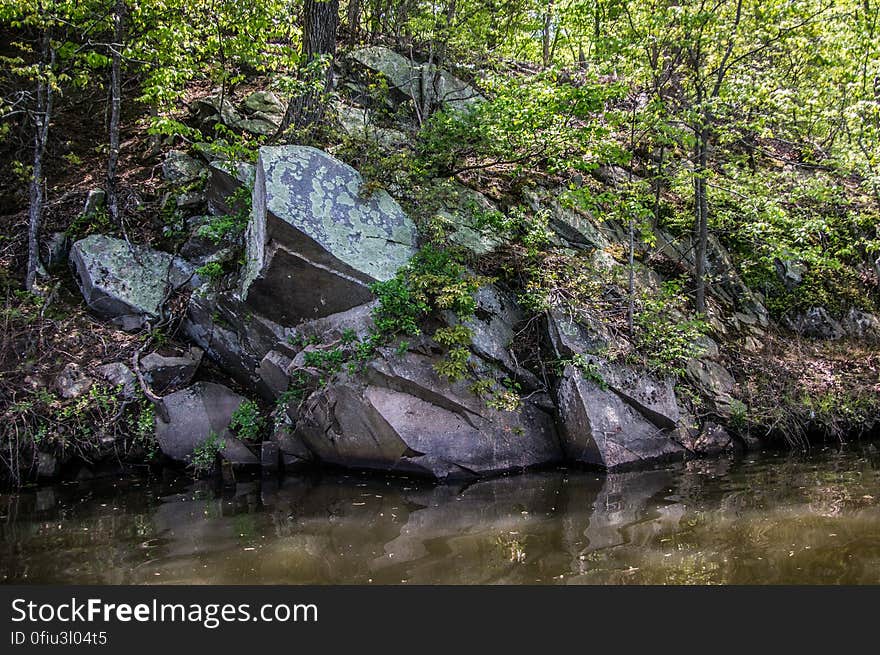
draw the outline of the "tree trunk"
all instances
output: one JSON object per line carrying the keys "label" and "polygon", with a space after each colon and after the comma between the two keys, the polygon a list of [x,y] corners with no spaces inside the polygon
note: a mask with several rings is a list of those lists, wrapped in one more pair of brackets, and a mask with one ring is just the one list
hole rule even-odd
{"label": "tree trunk", "polygon": [[41,42],[41,56],[36,91],[36,104],[34,116],[34,140],[33,167],[29,193],[28,232],[28,252],[25,287],[29,291],[34,291],[37,273],[41,266],[39,252],[39,237],[44,204],[43,189],[44,185],[43,162],[48,135],[52,109],[52,84],[48,76],[47,68],[51,68],[54,63],[54,51],[51,47],[50,37],[47,31],[43,31]]}
{"label": "tree trunk", "polygon": [[114,15],[114,42],[111,48],[111,108],[109,124],[109,149],[106,174],[106,183],[107,205],[110,220],[113,224],[122,227],[119,209],[117,180],[116,173],[119,156],[120,138],[121,90],[121,73],[123,41],[124,19],[126,9],[124,0],[117,0]]}
{"label": "tree trunk", "polygon": [[[304,67],[301,73],[301,79],[307,86],[303,93],[292,99],[279,129],[279,136],[291,126],[301,129],[319,122],[323,117],[325,104],[324,98],[331,88],[332,80],[332,59],[335,54],[339,15],[339,0],[304,0],[303,38],[302,59]],[[325,59],[317,72],[313,67],[318,59]]]}
{"label": "tree trunk", "polygon": [[361,0],[349,0],[346,15],[348,28],[354,40],[356,40],[359,33],[361,12]]}
{"label": "tree trunk", "polygon": [[708,149],[708,138],[709,132],[706,122],[697,129],[695,148],[696,167],[694,184],[695,192],[694,200],[695,208],[695,230],[694,237],[695,253],[694,285],[695,291],[695,308],[697,312],[702,313],[706,312],[705,287],[706,261],[708,234],[708,207],[705,176],[707,171]]}
{"label": "tree trunk", "polygon": [[554,4],[553,0],[548,0],[546,11],[543,18],[542,35],[542,60],[544,69],[549,67],[551,58],[551,31],[553,15]]}

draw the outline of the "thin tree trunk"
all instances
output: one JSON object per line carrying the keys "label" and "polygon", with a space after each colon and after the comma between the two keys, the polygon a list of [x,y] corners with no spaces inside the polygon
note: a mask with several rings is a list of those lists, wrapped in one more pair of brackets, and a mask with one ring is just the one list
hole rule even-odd
{"label": "thin tree trunk", "polygon": [[694,239],[695,247],[695,263],[694,276],[695,298],[695,308],[697,312],[702,313],[706,312],[705,287],[706,259],[708,236],[708,207],[705,177],[707,169],[708,151],[708,128],[705,123],[698,128],[695,146],[695,153],[697,162],[695,180],[695,210],[696,214]]}
{"label": "thin tree trunk", "polygon": [[326,59],[322,69],[318,74],[324,79],[316,79],[314,70],[308,68],[304,71],[302,79],[309,87],[291,101],[279,128],[279,136],[291,126],[301,129],[319,122],[323,117],[325,104],[324,99],[332,84],[332,59],[335,54],[338,24],[339,0],[304,0],[304,14],[302,59],[306,68],[321,57]]}
{"label": "thin tree trunk", "polygon": [[554,4],[553,0],[548,0],[546,11],[544,15],[542,30],[542,60],[544,69],[549,67],[551,58],[551,31],[553,15]]}
{"label": "thin tree trunk", "polygon": [[33,167],[29,195],[28,230],[28,255],[25,282],[25,287],[29,292],[34,290],[38,271],[41,266],[39,252],[39,240],[44,201],[43,192],[44,183],[43,162],[48,135],[52,109],[52,84],[47,75],[47,67],[51,68],[54,63],[54,51],[51,47],[49,32],[44,31],[41,40],[41,57],[36,92],[36,109],[34,117],[34,142]]}
{"label": "thin tree trunk", "polygon": [[359,33],[361,12],[361,0],[349,0],[346,15],[348,28],[353,38],[356,40]]}
{"label": "thin tree trunk", "polygon": [[123,43],[124,17],[126,9],[124,0],[117,0],[114,15],[114,42],[111,48],[111,111],[109,125],[109,149],[106,176],[106,188],[108,213],[112,224],[122,227],[119,209],[117,177],[117,166],[119,157],[120,141],[121,85],[121,66]]}

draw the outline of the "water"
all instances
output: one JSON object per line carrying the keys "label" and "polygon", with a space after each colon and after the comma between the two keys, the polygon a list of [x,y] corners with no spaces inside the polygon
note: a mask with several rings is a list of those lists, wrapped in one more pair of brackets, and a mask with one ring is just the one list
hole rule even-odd
{"label": "water", "polygon": [[880,583],[880,456],[873,447],[850,451],[683,463],[657,470],[607,475],[570,470],[533,473],[459,486],[435,486],[412,480],[390,480],[358,475],[339,475],[241,483],[226,490],[182,477],[156,483],[134,478],[48,487],[0,496],[0,581],[7,583],[239,583],[472,584],[519,583],[591,584],[683,583]]}

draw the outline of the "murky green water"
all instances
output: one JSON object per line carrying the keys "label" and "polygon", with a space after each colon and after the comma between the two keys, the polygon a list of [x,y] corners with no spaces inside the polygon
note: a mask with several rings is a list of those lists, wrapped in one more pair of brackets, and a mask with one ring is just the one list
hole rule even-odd
{"label": "murky green water", "polygon": [[385,480],[356,475],[241,483],[234,488],[220,489],[182,477],[161,483],[132,479],[65,485],[0,496],[0,581],[80,583],[558,583],[880,583],[880,456],[874,447],[797,457],[767,456],[736,461],[691,462],[657,470],[603,476],[580,471],[554,471],[498,479],[465,486],[433,486],[409,480]]}

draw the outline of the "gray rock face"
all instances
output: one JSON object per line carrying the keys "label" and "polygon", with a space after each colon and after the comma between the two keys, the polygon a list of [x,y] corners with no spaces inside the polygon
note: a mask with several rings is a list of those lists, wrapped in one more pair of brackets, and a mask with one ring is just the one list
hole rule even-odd
{"label": "gray rock face", "polygon": [[166,422],[157,415],[155,421],[156,436],[162,452],[168,457],[177,461],[188,462],[195,448],[199,446],[213,433],[222,439],[225,445],[220,452],[221,456],[236,465],[259,465],[259,460],[242,442],[232,435],[228,428],[233,413],[245,399],[222,385],[204,382],[199,382],[187,388],[164,397],[163,401],[170,421]]}
{"label": "gray rock face", "polygon": [[688,362],[685,373],[688,379],[709,401],[711,407],[714,411],[723,416],[729,416],[736,382],[732,375],[721,365],[713,361],[702,359],[693,359]]}
{"label": "gray rock face", "polygon": [[37,477],[43,479],[50,479],[56,477],[60,469],[60,463],[56,457],[50,453],[38,452],[37,454],[36,469]]}
{"label": "gray rock face", "polygon": [[253,188],[256,173],[254,165],[246,162],[240,162],[216,160],[209,165],[210,179],[207,191],[207,202],[210,213],[215,216],[221,216],[234,214],[242,209],[242,205],[237,204],[231,196],[241,187]]}
{"label": "gray rock face", "polygon": [[431,107],[442,105],[447,105],[456,110],[463,110],[485,99],[471,87],[444,70],[424,64],[415,63],[387,48],[379,46],[370,46],[353,51],[350,56],[355,61],[364,66],[385,76],[392,86],[421,105],[427,104]]}
{"label": "gray rock face", "polygon": [[208,229],[212,216],[195,216],[190,218],[186,222],[190,232],[190,236],[180,249],[179,253],[182,258],[195,265],[200,266],[212,261],[224,262],[232,258],[236,242],[234,236],[228,235],[217,239],[211,235]]}
{"label": "gray rock face", "polygon": [[217,294],[200,289],[191,295],[183,328],[189,339],[201,348],[231,376],[247,388],[255,387],[256,392],[267,397],[273,396],[261,383],[255,372],[263,357],[272,350],[288,341],[295,333],[292,329],[286,329],[261,316],[254,314],[241,302],[229,294]]}
{"label": "gray rock face", "polygon": [[450,383],[436,374],[433,368],[434,359],[411,352],[399,357],[387,350],[369,365],[365,377],[338,376],[331,385],[314,393],[306,403],[309,410],[297,425],[297,434],[320,461],[349,467],[418,474],[438,479],[479,476],[558,462],[561,458],[560,448],[551,417],[532,403],[526,403],[519,411],[509,412],[492,409],[470,391],[466,382]]}
{"label": "gray rock face", "polygon": [[[518,365],[513,355],[512,346],[517,328],[525,319],[525,315],[512,295],[501,290],[494,285],[487,285],[478,289],[474,295],[477,305],[475,315],[464,322],[464,326],[471,330],[471,349],[481,358],[501,367],[513,378],[524,379],[534,385],[533,375]],[[460,322],[452,312],[446,312],[443,317],[451,326]]]}
{"label": "gray rock face", "polygon": [[178,290],[187,285],[195,287],[192,267],[184,261],[169,254],[102,235],[91,235],[75,243],[70,252],[70,263],[80,289],[90,310],[126,330],[137,330],[147,321],[157,318],[167,293]]}
{"label": "gray rock face", "polygon": [[[769,313],[756,293],[752,292],[739,275],[737,269],[725,247],[714,235],[710,235],[707,243],[706,264],[706,272],[711,278],[710,292],[718,299],[730,307],[736,308],[740,314],[750,316],[762,328],[769,327]],[[695,250],[691,237],[675,238],[661,230],[656,230],[657,244],[657,251],[668,259],[675,265],[693,271],[695,264]]]}
{"label": "gray rock face", "polygon": [[140,365],[146,380],[157,393],[163,393],[167,389],[185,386],[192,380],[201,362],[203,350],[197,347],[192,347],[189,351],[179,356],[164,356],[154,352],[147,355],[140,360]]}
{"label": "gray rock face", "polygon": [[66,232],[52,232],[45,240],[46,257],[45,262],[48,269],[53,270],[63,268],[68,260],[70,245],[70,241]]}
{"label": "gray rock face", "polygon": [[215,95],[211,95],[195,100],[192,106],[194,112],[202,123],[203,127],[209,128],[217,123],[222,123],[230,127],[235,127],[243,118],[233,104],[228,95],[223,96],[221,101],[221,96],[219,93]]}
{"label": "gray rock face", "polygon": [[547,314],[547,332],[550,344],[557,358],[566,359],[579,355],[599,353],[606,349],[610,341],[611,337],[598,320],[592,320],[590,316],[569,314],[563,308],[551,308]]}
{"label": "gray rock face", "polygon": [[258,90],[247,96],[243,102],[243,107],[251,112],[255,112],[282,117],[285,112],[286,106],[273,92],[264,90]]}
{"label": "gray rock face", "polygon": [[784,260],[776,258],[774,264],[778,278],[782,282],[786,289],[790,291],[796,288],[802,281],[803,274],[807,267],[801,262],[788,259]]}
{"label": "gray rock face", "polygon": [[801,335],[809,338],[833,340],[842,338],[845,333],[843,326],[836,320],[832,318],[824,307],[813,307],[806,312],[785,318],[786,327]]}
{"label": "gray rock face", "polygon": [[684,456],[685,449],[671,438],[666,426],[670,417],[664,417],[663,425],[656,424],[639,411],[640,405],[631,402],[632,397],[617,393],[609,388],[603,389],[596,381],[586,378],[580,370],[569,365],[564,371],[557,395],[557,402],[560,418],[562,443],[567,457],[576,462],[612,469],[636,465],[647,462]]}
{"label": "gray rock face", "polygon": [[205,171],[205,166],[198,160],[179,150],[171,150],[167,154],[162,166],[164,179],[169,182],[180,185],[192,182],[200,178]]}
{"label": "gray rock face", "polygon": [[279,452],[281,465],[285,472],[300,470],[314,464],[314,457],[309,450],[289,425],[281,425],[274,433],[271,440],[276,444]]}
{"label": "gray rock face", "polygon": [[717,454],[731,450],[735,447],[735,443],[729,433],[722,427],[712,422],[707,422],[702,431],[697,438],[694,444],[693,450],[699,454],[708,455]]}
{"label": "gray rock face", "polygon": [[275,473],[279,470],[280,462],[280,455],[277,443],[270,441],[265,441],[261,444],[260,457],[261,469],[264,474],[271,474]]}
{"label": "gray rock face", "polygon": [[597,221],[588,212],[563,204],[559,199],[563,189],[558,189],[555,195],[544,189],[529,190],[525,195],[530,207],[536,211],[550,211],[549,221],[550,227],[562,238],[574,246],[601,249],[606,248],[610,243],[597,226]]}
{"label": "gray rock face", "polygon": [[497,212],[497,208],[481,193],[453,181],[435,180],[435,186],[431,193],[442,198],[443,207],[437,212],[435,219],[441,219],[447,232],[449,242],[462,248],[479,257],[491,253],[502,244],[503,240],[489,225],[480,225],[479,214]]}
{"label": "gray rock face", "polygon": [[416,232],[414,224],[387,193],[380,190],[365,198],[361,192],[362,178],[354,169],[317,149],[300,146],[261,147],[253,196],[253,213],[246,237],[247,264],[240,294],[254,311],[282,325],[294,325],[304,319],[318,318],[343,311],[373,299],[367,285],[374,281],[390,279],[415,252]]}
{"label": "gray rock face", "polygon": [[380,127],[372,123],[367,110],[338,102],[335,106],[338,121],[347,134],[354,138],[374,142],[383,148],[389,151],[403,147],[408,144],[409,138],[405,133],[394,129]]}
{"label": "gray rock face", "polygon": [[852,307],[842,321],[842,325],[847,335],[852,337],[874,339],[880,337],[880,320],[875,315]]}
{"label": "gray rock face", "polygon": [[89,191],[83,208],[82,215],[85,216],[93,216],[98,211],[104,207],[106,202],[106,192],[100,188],[96,188]]}

